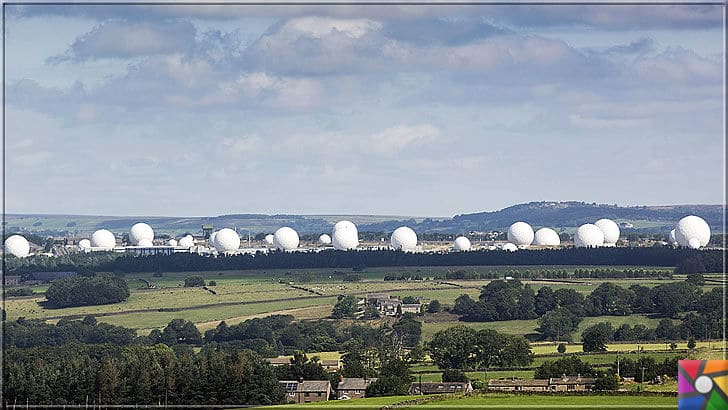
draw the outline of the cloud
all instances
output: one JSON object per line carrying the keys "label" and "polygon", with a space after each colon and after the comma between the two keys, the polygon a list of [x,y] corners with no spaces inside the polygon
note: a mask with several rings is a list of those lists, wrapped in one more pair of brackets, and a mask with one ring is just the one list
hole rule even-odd
{"label": "cloud", "polygon": [[650,38],[644,37],[625,45],[620,45],[609,47],[606,51],[607,54],[644,54],[650,52],[654,49],[654,41]]}
{"label": "cloud", "polygon": [[424,142],[435,141],[439,136],[440,132],[438,128],[430,124],[423,124],[414,126],[402,125],[394,126],[374,134],[362,141],[362,149],[382,155],[393,155],[402,151],[406,148],[412,145]]}
{"label": "cloud", "polygon": [[190,49],[195,43],[196,30],[194,25],[188,21],[146,22],[132,22],[120,20],[111,20],[100,24],[91,31],[80,37],[73,42],[65,54],[51,58],[49,62],[59,62],[68,60],[81,61],[108,58],[119,58],[123,59],[144,56],[184,52]]}

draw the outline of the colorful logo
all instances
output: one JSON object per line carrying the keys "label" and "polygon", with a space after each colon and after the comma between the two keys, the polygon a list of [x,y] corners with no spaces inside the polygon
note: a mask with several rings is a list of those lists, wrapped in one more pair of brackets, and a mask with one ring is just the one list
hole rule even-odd
{"label": "colorful logo", "polygon": [[678,365],[678,410],[728,410],[728,360],[679,360]]}

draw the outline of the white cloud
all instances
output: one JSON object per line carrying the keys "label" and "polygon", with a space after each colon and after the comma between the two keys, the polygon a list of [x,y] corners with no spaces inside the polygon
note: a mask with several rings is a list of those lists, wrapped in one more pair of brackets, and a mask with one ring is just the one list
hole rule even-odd
{"label": "white cloud", "polygon": [[402,125],[394,126],[372,135],[362,141],[362,149],[375,153],[383,155],[395,155],[411,145],[427,141],[427,142],[436,140],[440,133],[438,128],[429,124],[423,124],[414,126]]}

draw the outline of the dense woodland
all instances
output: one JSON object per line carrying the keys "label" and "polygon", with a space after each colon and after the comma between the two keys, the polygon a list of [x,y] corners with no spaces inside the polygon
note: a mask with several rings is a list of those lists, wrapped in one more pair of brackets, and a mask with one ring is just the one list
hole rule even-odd
{"label": "dense woodland", "polygon": [[408,253],[390,250],[368,251],[364,250],[352,251],[327,250],[318,252],[284,252],[278,251],[222,257],[208,257],[187,253],[178,253],[171,255],[136,256],[109,252],[80,253],[55,257],[35,256],[24,258],[7,257],[6,270],[15,274],[27,274],[38,271],[112,272],[118,273],[141,272],[178,272],[219,270],[349,268],[404,266],[483,266],[572,265],[598,265],[675,267],[687,259],[697,259],[707,272],[723,272],[722,252],[718,250],[696,250],[666,247],[638,248],[571,248],[547,250],[521,250],[517,252],[497,251],[485,251],[430,253]]}

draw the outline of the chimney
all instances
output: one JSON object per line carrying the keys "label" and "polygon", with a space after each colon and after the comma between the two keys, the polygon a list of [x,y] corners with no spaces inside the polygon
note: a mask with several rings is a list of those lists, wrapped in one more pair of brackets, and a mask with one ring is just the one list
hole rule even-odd
{"label": "chimney", "polygon": [[300,377],[299,377],[298,381],[299,385],[301,382],[302,384],[304,380],[302,376]]}
{"label": "chimney", "polygon": [[341,374],[339,374],[339,383],[343,382],[343,375]]}

